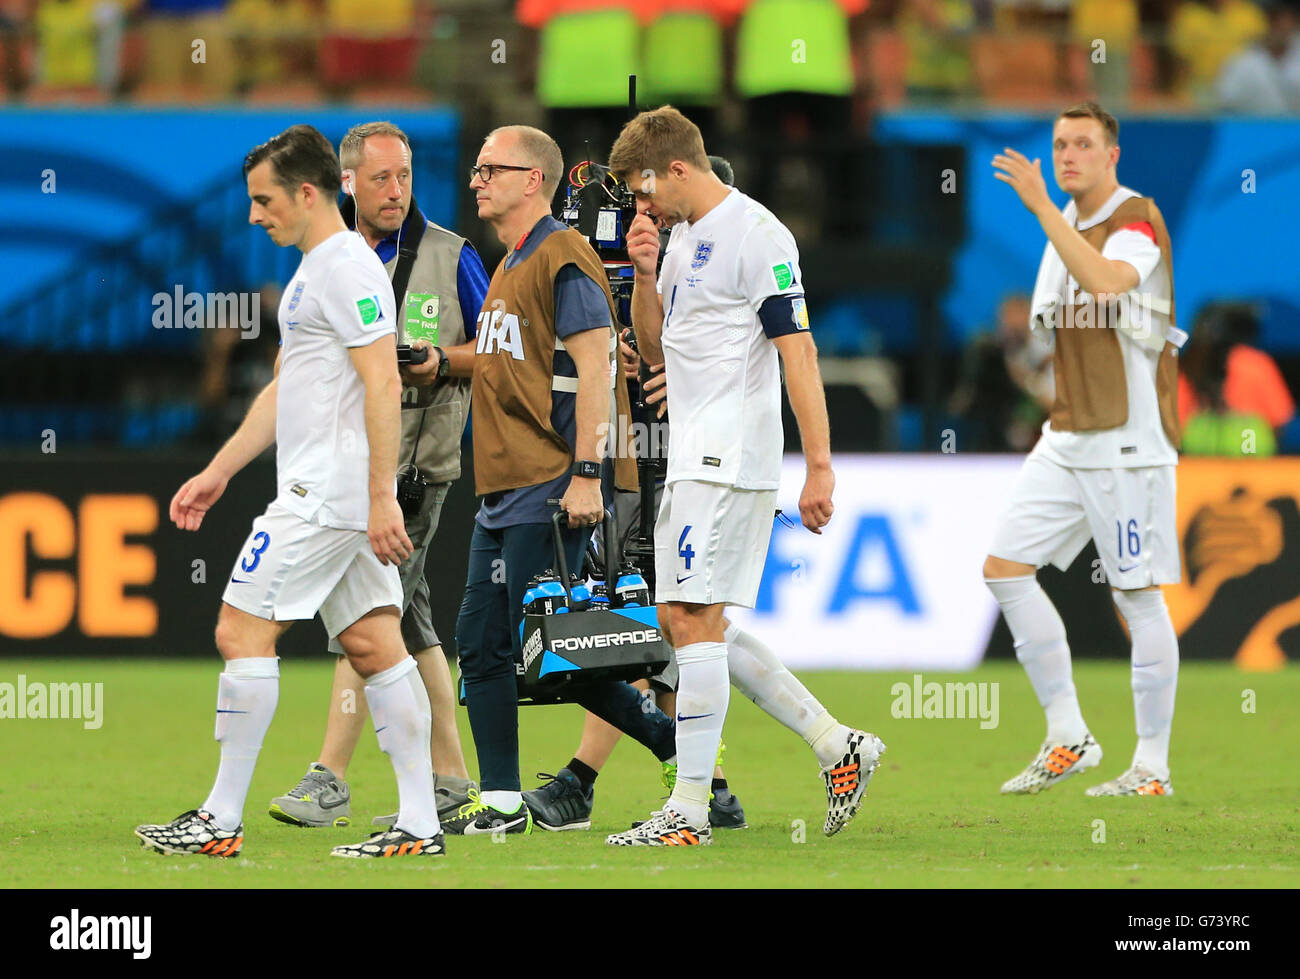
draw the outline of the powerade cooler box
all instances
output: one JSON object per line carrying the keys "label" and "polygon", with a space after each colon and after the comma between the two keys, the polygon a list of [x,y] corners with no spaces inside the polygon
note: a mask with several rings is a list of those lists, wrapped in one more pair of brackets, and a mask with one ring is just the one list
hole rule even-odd
{"label": "powerade cooler box", "polygon": [[668,664],[669,652],[658,631],[657,610],[653,607],[627,607],[607,610],[570,611],[565,608],[554,614],[526,614],[522,623],[523,687],[540,693],[553,692],[564,686],[592,680],[637,680],[661,672]]}
{"label": "powerade cooler box", "polygon": [[[630,681],[650,677],[666,669],[671,654],[658,629],[657,609],[649,603],[649,593],[639,572],[625,573],[617,582],[611,581],[608,590],[617,607],[589,596],[585,584],[571,583],[559,533],[563,512],[555,514],[553,524],[557,573],[549,572],[534,579],[524,597],[525,614],[520,625],[522,660],[516,663],[519,704],[571,703],[574,690],[586,682],[615,680]],[[461,705],[465,703],[463,679],[459,684]],[[606,525],[607,536],[614,528]]]}

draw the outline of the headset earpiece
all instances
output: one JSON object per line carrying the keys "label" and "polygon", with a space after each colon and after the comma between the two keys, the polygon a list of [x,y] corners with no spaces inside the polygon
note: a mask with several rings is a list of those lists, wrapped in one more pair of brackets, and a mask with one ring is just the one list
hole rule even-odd
{"label": "headset earpiece", "polygon": [[344,192],[354,196],[355,192],[355,170],[349,169],[342,169],[342,188]]}

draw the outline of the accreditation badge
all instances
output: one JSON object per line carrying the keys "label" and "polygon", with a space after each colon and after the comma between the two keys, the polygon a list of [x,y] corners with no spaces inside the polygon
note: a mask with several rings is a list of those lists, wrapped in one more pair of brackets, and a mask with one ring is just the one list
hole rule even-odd
{"label": "accreditation badge", "polygon": [[405,300],[404,321],[405,335],[408,341],[420,339],[427,340],[431,345],[438,346],[439,295],[424,293],[408,293]]}

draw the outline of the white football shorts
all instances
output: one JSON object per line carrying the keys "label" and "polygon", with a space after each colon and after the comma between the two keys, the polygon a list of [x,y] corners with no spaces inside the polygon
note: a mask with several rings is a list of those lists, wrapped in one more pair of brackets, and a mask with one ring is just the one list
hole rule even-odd
{"label": "white football shorts", "polygon": [[1040,567],[1050,563],[1065,571],[1091,538],[1095,543],[1109,586],[1124,590],[1176,583],[1182,578],[1176,519],[1176,467],[1172,465],[1137,468],[1095,469],[1070,469],[1031,454],[1015,482],[1008,507],[1000,518],[989,553],[1000,558]]}
{"label": "white football shorts", "polygon": [[775,518],[777,490],[741,490],[728,485],[680,479],[665,486],[655,526],[656,602],[673,601],[705,605],[724,604],[752,608],[756,600]]}
{"label": "white football shorts", "polygon": [[402,609],[403,593],[397,565],[383,565],[374,554],[366,532],[324,527],[310,523],[273,502],[253,523],[253,528],[238,555],[222,601],[259,618],[281,621],[309,619],[319,612],[331,639],[374,609],[390,605]]}

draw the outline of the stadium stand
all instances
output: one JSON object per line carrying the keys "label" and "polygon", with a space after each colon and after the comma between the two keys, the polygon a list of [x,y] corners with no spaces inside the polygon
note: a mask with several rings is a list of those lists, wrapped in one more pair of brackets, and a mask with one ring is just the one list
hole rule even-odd
{"label": "stadium stand", "polygon": [[[11,272],[0,288],[7,410],[0,440],[26,438],[38,404],[71,418],[68,430],[89,441],[184,439],[203,415],[193,390],[201,344],[151,327],[149,298],[170,282],[201,292],[258,290],[290,271],[248,232],[235,143],[184,179],[141,183],[139,160],[80,144],[70,149],[60,126],[42,126],[31,113],[51,104],[110,143],[114,119],[130,134],[190,111],[237,112],[249,139],[302,112],[420,116],[432,105],[456,105],[461,123],[448,144],[419,153],[422,186],[437,185],[446,221],[457,222],[461,166],[488,127],[509,121],[544,123],[557,131],[570,156],[602,153],[623,119],[627,71],[639,70],[643,103],[669,98],[699,118],[710,144],[733,160],[739,185],[767,201],[801,238],[807,268],[818,270],[809,303],[847,415],[871,409],[867,447],[931,445],[967,346],[1005,293],[1026,287],[1034,259],[996,245],[1007,202],[978,179],[985,154],[1042,133],[1041,120],[1069,102],[1098,96],[1118,110],[1125,125],[1123,179],[1156,192],[1179,242],[1180,312],[1189,318],[1210,301],[1241,296],[1259,304],[1259,341],[1293,391],[1300,380],[1300,311],[1268,270],[1235,258],[1208,284],[1207,214],[1254,221],[1241,167],[1209,158],[1211,142],[1256,149],[1255,159],[1291,159],[1299,137],[1294,120],[1274,129],[1233,128],[1209,114],[1229,67],[1251,58],[1285,78],[1300,49],[1294,14],[1279,4],[1081,0],[1077,3],[914,0],[441,0],[0,0],[0,74],[13,103],[5,120],[22,152],[59,176],[58,190],[36,206],[16,189],[30,177],[14,159],[1,165],[0,202],[14,218],[0,245]],[[817,76],[771,76],[760,53],[790,43],[781,33],[790,19],[845,38],[844,59]],[[40,353],[76,345],[120,361],[124,374],[146,378],[115,386],[87,375],[65,389],[39,366]],[[182,126],[183,138],[165,151],[170,167],[208,146]],[[1169,185],[1161,149],[1180,155],[1188,178]],[[1277,429],[1281,451],[1300,449],[1300,428],[1293,422]],[[1260,250],[1278,233],[1269,214],[1259,218]],[[495,248],[472,223],[464,228],[492,261]],[[150,374],[190,379],[174,392]],[[1246,111],[1269,111],[1256,86]],[[666,54],[685,44],[694,56],[670,62]],[[952,188],[936,195],[933,186],[951,170]],[[30,316],[31,295],[41,295],[42,316]]]}

